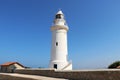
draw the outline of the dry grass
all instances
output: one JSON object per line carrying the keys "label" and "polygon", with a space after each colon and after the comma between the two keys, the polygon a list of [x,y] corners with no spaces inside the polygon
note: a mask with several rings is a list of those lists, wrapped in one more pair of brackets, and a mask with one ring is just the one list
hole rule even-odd
{"label": "dry grass", "polygon": [[26,78],[16,77],[5,75],[1,75],[0,73],[0,80],[36,80],[34,79]]}

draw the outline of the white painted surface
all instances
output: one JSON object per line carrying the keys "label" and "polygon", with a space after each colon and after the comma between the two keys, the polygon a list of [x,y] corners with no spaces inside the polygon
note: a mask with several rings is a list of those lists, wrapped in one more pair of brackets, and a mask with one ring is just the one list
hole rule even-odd
{"label": "white painted surface", "polygon": [[[68,25],[67,27],[66,22],[64,18],[64,13],[63,15],[62,11],[58,11],[58,14],[57,12],[56,16],[59,15],[60,15],[60,18],[55,18],[54,23],[55,24],[51,27],[52,35],[52,42],[51,57],[50,64],[50,68],[54,68],[54,64],[57,64],[57,68],[58,70],[62,70],[63,68],[69,64],[69,62],[67,60],[68,55],[68,51],[67,48],[68,50],[67,45],[67,37]],[[72,68],[72,63],[70,68],[70,66],[65,68],[68,70],[71,70]]]}

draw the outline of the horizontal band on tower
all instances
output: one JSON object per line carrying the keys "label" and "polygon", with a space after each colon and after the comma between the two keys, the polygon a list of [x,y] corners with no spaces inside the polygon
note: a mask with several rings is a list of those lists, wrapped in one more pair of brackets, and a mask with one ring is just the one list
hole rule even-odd
{"label": "horizontal band on tower", "polygon": [[69,28],[67,27],[69,26],[61,25],[55,25],[51,27],[52,32],[54,30],[65,29],[67,32]]}

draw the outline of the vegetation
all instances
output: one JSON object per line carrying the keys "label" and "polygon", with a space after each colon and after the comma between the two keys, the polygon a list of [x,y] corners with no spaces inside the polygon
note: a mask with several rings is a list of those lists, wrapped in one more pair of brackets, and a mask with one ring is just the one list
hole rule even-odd
{"label": "vegetation", "polygon": [[114,62],[108,66],[109,69],[118,68],[116,67],[120,66],[120,61],[116,61]]}
{"label": "vegetation", "polygon": [[42,66],[38,67],[39,69],[46,68],[44,67],[40,67]]}

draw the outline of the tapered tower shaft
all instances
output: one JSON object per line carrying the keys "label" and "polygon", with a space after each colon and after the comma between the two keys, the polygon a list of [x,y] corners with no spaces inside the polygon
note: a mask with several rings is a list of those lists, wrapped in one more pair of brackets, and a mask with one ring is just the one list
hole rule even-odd
{"label": "tapered tower shaft", "polygon": [[55,17],[54,24],[51,28],[52,34],[52,44],[51,53],[50,68],[53,68],[61,70],[72,69],[72,63],[69,63],[67,59],[68,53],[68,52],[67,48],[68,50],[67,45],[67,37],[68,25],[67,27],[66,22],[64,18],[64,13],[63,15],[62,11],[58,11],[58,12]]}

